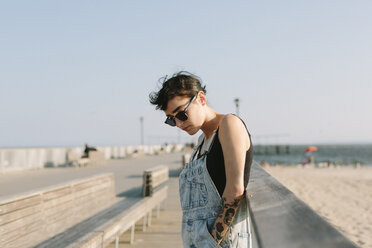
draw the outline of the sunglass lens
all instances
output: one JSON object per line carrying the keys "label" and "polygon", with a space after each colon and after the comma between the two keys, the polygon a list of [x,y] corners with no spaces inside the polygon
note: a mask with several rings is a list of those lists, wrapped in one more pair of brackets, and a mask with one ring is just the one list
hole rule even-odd
{"label": "sunglass lens", "polygon": [[176,124],[175,120],[171,118],[167,118],[165,122],[167,124],[171,126],[176,126]]}
{"label": "sunglass lens", "polygon": [[186,121],[188,118],[187,114],[183,111],[178,113],[177,114],[175,117],[180,120],[182,121]]}

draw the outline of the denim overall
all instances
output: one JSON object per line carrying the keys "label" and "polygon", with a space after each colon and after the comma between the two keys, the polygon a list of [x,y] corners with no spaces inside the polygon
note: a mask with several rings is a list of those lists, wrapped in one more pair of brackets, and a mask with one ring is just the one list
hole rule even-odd
{"label": "denim overall", "polygon": [[238,248],[252,248],[251,241],[249,219],[247,202],[245,196],[242,200],[234,218],[232,225],[227,236],[219,245],[210,234],[216,219],[218,207],[222,204],[222,200],[208,172],[206,164],[207,155],[211,146],[208,149],[200,158],[194,160],[204,135],[202,134],[197,145],[191,154],[190,161],[184,168],[179,177],[179,189],[181,205],[183,211],[182,224],[182,232],[183,246],[186,248]]}

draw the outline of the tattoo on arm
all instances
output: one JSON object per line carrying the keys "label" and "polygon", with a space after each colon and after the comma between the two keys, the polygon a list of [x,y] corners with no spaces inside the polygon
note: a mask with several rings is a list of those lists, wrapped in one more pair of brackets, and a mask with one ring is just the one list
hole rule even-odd
{"label": "tattoo on arm", "polygon": [[223,239],[227,233],[231,225],[235,215],[238,207],[239,207],[241,199],[244,197],[242,196],[237,198],[236,198],[231,202],[227,202],[227,200],[224,196],[222,199],[222,203],[219,209],[218,208],[217,217],[214,226],[212,230],[212,235],[219,244]]}

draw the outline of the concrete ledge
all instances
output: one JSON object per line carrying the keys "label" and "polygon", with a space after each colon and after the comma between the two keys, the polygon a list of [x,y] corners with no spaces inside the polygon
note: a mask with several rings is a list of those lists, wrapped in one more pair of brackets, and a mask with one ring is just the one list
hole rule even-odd
{"label": "concrete ledge", "polygon": [[[60,167],[69,165],[68,155],[69,151],[78,154],[83,154],[83,146],[79,147],[71,147],[49,148],[22,148],[16,149],[10,148],[0,149],[0,173],[12,171],[18,171],[44,168],[51,167]],[[136,154],[154,155],[162,151],[166,153],[181,151],[185,146],[181,144],[174,144],[165,146],[159,145],[125,146],[99,146],[95,148],[103,153],[105,159],[120,159],[128,157],[136,157]]]}

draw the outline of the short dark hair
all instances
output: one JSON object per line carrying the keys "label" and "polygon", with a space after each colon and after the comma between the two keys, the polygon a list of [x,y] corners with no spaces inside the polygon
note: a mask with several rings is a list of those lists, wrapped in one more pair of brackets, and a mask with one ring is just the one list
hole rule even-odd
{"label": "short dark hair", "polygon": [[185,96],[192,97],[196,95],[200,91],[206,92],[206,86],[202,86],[200,78],[188,72],[184,71],[180,71],[172,75],[172,77],[168,79],[167,76],[160,78],[159,81],[162,85],[160,90],[156,92],[152,92],[149,96],[151,104],[156,105],[156,109],[166,110],[168,101],[177,96]]}

